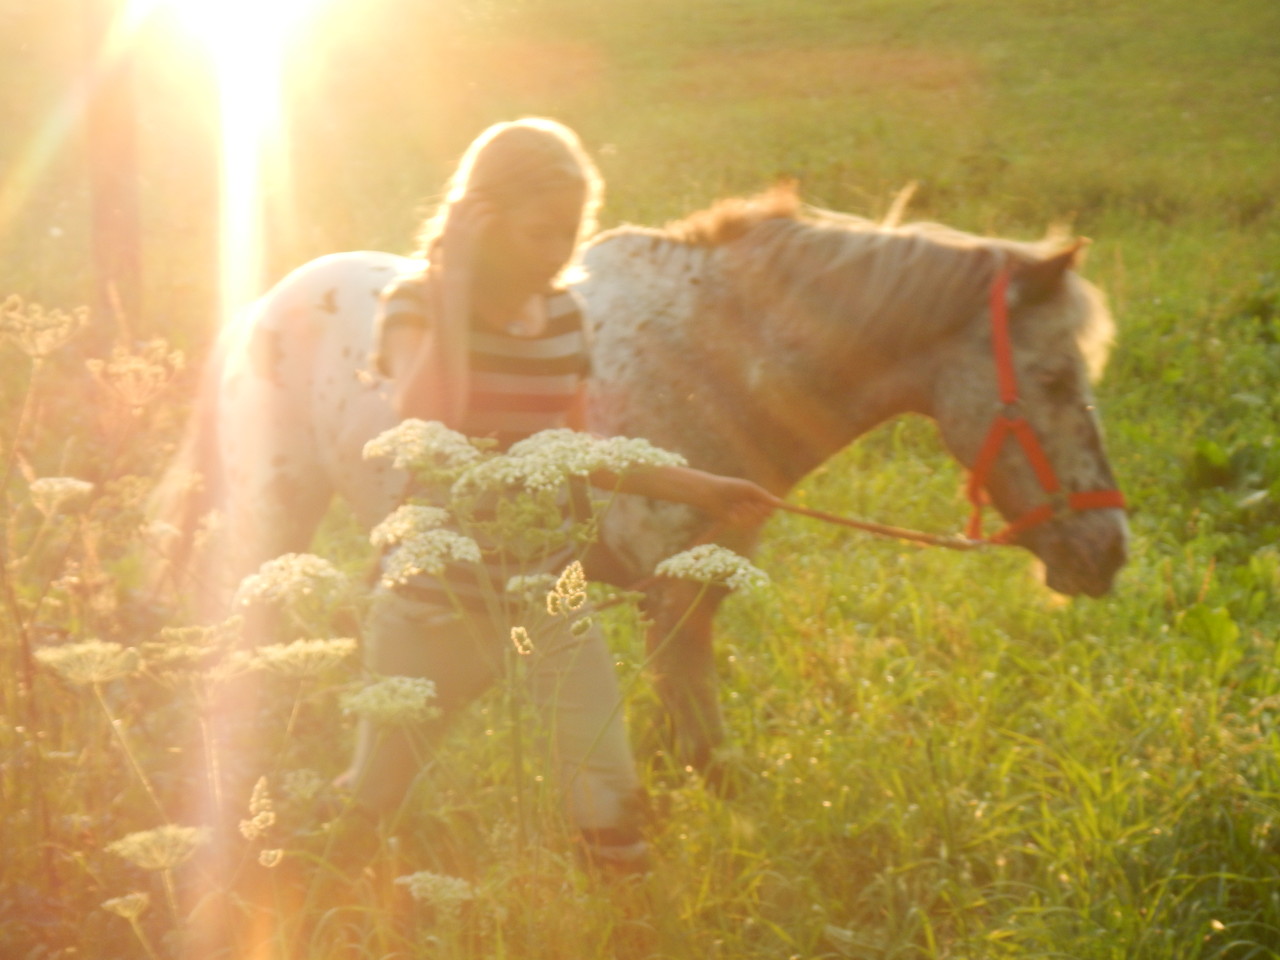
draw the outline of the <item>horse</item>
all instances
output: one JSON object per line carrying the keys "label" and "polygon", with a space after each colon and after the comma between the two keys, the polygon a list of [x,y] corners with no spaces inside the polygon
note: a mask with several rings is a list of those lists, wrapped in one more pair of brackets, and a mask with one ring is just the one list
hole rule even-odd
{"label": "horse", "polygon": [[[1082,244],[1049,239],[1033,243],[984,237],[934,223],[880,223],[802,204],[793,190],[776,189],[755,197],[731,199],[662,228],[623,226],[600,234],[584,251],[585,278],[577,283],[592,333],[588,423],[595,434],[643,437],[709,471],[749,478],[782,497],[810,471],[870,429],[900,414],[917,413],[935,420],[948,451],[971,472],[972,535],[979,535],[982,504],[989,501],[1010,524],[997,538],[1038,556],[1050,588],[1067,595],[1104,596],[1127,558],[1128,520],[1106,455],[1091,385],[1101,372],[1115,332],[1103,294],[1076,271]],[[181,555],[205,510],[220,506],[228,585],[275,555],[305,550],[335,492],[366,528],[383,518],[402,496],[405,479],[382,462],[363,460],[363,443],[394,422],[384,384],[365,374],[379,294],[389,282],[422,262],[378,251],[327,255],[293,271],[224,331],[208,361],[186,437],[154,499],[156,516],[181,533],[166,549],[172,558]],[[689,613],[696,585],[649,576],[659,560],[708,537],[750,556],[757,533],[717,529],[694,507],[621,494],[601,521],[599,551],[589,559],[588,574],[617,583],[644,582],[651,674],[673,727],[679,761],[711,773],[726,735],[718,703],[711,623],[724,594],[710,590]]]}

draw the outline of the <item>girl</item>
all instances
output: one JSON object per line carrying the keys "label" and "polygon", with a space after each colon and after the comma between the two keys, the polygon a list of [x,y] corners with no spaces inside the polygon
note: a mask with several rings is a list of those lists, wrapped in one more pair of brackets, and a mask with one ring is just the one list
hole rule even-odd
{"label": "girl", "polygon": [[[489,127],[465,152],[437,215],[427,223],[422,236],[423,271],[384,290],[376,344],[375,366],[388,380],[397,416],[439,422],[469,436],[493,436],[502,447],[545,428],[582,426],[582,382],[588,368],[587,331],[577,299],[564,285],[574,267],[579,242],[593,231],[603,188],[596,168],[570,130],[553,120],[525,119]],[[426,677],[435,682],[441,717],[413,730],[378,731],[362,723],[355,762],[344,778],[364,810],[386,814],[400,806],[429,743],[456,711],[483,691],[501,673],[511,628],[495,621],[476,595],[476,573],[452,577],[448,571],[440,579],[421,575],[406,586],[378,588],[371,613],[364,661],[376,674]],[[530,663],[532,698],[546,718],[567,810],[592,860],[624,870],[642,866],[647,852],[639,831],[640,789],[622,720],[620,696],[609,653],[597,628],[571,638],[566,625],[549,622]],[[592,475],[593,485],[692,504],[725,523],[763,523],[777,502],[772,494],[747,481],[680,467],[651,467],[619,477]],[[476,601],[466,626],[451,601]],[[564,557],[536,572],[560,572]]]}

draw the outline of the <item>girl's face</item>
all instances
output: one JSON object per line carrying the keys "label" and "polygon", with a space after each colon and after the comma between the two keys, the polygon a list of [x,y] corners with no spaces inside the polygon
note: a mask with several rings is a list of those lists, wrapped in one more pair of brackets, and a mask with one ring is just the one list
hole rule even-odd
{"label": "girl's face", "polygon": [[532,295],[543,291],[567,264],[575,251],[585,198],[585,188],[578,186],[564,186],[540,193],[499,213],[486,236],[480,252],[483,276],[500,279],[508,290]]}

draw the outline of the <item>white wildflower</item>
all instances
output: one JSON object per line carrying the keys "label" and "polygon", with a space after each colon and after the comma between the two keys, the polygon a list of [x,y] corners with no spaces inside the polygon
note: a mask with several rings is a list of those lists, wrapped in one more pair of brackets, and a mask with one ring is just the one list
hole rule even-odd
{"label": "white wildflower", "polygon": [[29,492],[31,503],[46,516],[50,516],[83,503],[93,491],[95,485],[90,482],[68,477],[47,477],[30,481]]}
{"label": "white wildflower", "polygon": [[567,472],[553,460],[530,456],[515,456],[508,454],[494,456],[467,468],[453,485],[451,493],[455,501],[466,501],[490,492],[502,493],[519,490],[535,493],[556,490],[565,480]]}
{"label": "white wildflower", "polygon": [[282,778],[282,789],[285,796],[294,801],[304,803],[315,799],[324,789],[327,781],[316,771],[306,768],[301,768],[285,773]]}
{"label": "white wildflower", "polygon": [[270,869],[276,867],[283,861],[284,855],[284,850],[280,849],[264,849],[260,851],[258,858],[258,863],[265,868]]}
{"label": "white wildflower", "polygon": [[743,557],[722,546],[714,544],[702,544],[663,560],[655,567],[655,575],[723,585],[732,590],[761,588],[769,583],[769,577]]}
{"label": "white wildflower", "polygon": [[193,856],[197,849],[209,841],[209,828],[166,825],[154,829],[132,833],[108,845],[106,849],[138,867],[148,870],[169,870],[185,862]]}
{"label": "white wildflower", "polygon": [[451,921],[455,919],[464,903],[475,899],[475,890],[472,884],[460,878],[425,871],[421,871],[413,874],[399,877],[394,881],[398,885],[405,886],[414,900],[434,907],[439,913],[442,921]]}
{"label": "white wildflower", "polygon": [[407,504],[399,507],[373,529],[369,538],[372,545],[379,547],[388,547],[405,540],[417,534],[441,527],[449,518],[448,511],[442,508],[422,505]]}
{"label": "white wildflower", "polygon": [[535,574],[524,574],[512,576],[506,583],[505,591],[531,603],[536,600],[541,600],[554,589],[557,581],[555,575],[548,573],[539,573]]}
{"label": "white wildflower", "polygon": [[678,454],[655,447],[647,440],[620,436],[603,438],[565,428],[558,428],[539,432],[512,445],[508,452],[510,456],[555,463],[567,475],[584,476],[597,471],[620,473],[636,467],[676,466],[685,464],[685,459]]}
{"label": "white wildflower", "polygon": [[260,647],[256,650],[255,665],[294,679],[314,678],[321,675],[335,667],[357,650],[357,641],[348,637],[328,639],[299,640],[286,644],[273,644]]}
{"label": "white wildflower", "polygon": [[532,461],[544,461],[555,466],[565,474],[584,475],[600,468],[601,450],[600,441],[592,435],[566,428],[558,428],[539,432],[515,443],[507,450],[510,457]]}
{"label": "white wildflower", "polygon": [[230,650],[211,664],[205,673],[208,680],[218,683],[230,681],[261,668],[257,654],[249,650]]}
{"label": "white wildflower", "polygon": [[133,892],[120,897],[110,898],[101,904],[102,908],[127,920],[132,921],[137,919],[150,905],[150,896],[144,892]]}
{"label": "white wildflower", "polygon": [[56,308],[47,312],[38,304],[25,304],[17,295],[10,295],[0,307],[0,336],[12,343],[34,360],[42,360],[58,350],[87,324],[89,313],[87,308],[81,307],[68,313]]}
{"label": "white wildflower", "polygon": [[383,573],[382,583],[387,586],[406,583],[411,578],[424,573],[434,576],[440,575],[448,562],[477,563],[481,562],[481,551],[475,540],[448,529],[434,529],[415,534],[404,541],[388,556]]}
{"label": "white wildflower", "polygon": [[601,441],[605,451],[601,465],[598,469],[619,473],[640,467],[687,466],[687,459],[680,454],[657,447],[645,439],[614,436]]}
{"label": "white wildflower", "polygon": [[575,560],[567,566],[558,579],[552,592],[547,593],[547,610],[552,615],[579,610],[587,600],[587,582],[582,564]]}
{"label": "white wildflower", "polygon": [[392,458],[395,469],[411,469],[441,472],[446,474],[457,471],[479,459],[481,454],[464,435],[450,429],[438,422],[409,418],[367,442],[363,450],[363,459]]}
{"label": "white wildflower", "polygon": [[38,661],[56,672],[69,682],[77,685],[100,684],[134,673],[138,669],[139,661],[137,651],[115,642],[95,640],[38,649],[34,655]]}
{"label": "white wildflower", "polygon": [[155,640],[141,644],[140,653],[146,674],[168,686],[185,686],[194,680],[198,685],[205,680],[219,681],[242,675],[258,661],[251,652],[236,648],[243,638],[243,618],[238,615],[216,624],[197,626],[163,628]]}
{"label": "white wildflower", "polygon": [[526,628],[522,626],[517,626],[512,628],[511,633],[511,640],[518,654],[525,656],[531,655],[534,652],[535,648]]}
{"label": "white wildflower", "polygon": [[256,602],[285,602],[306,597],[319,597],[327,602],[345,589],[347,580],[329,561],[311,554],[288,553],[264,563],[257,572],[244,578],[236,591],[235,604],[245,607]]}
{"label": "white wildflower", "polygon": [[439,715],[439,709],[432,704],[436,696],[435,684],[430,679],[402,676],[390,676],[342,696],[342,708],[346,712],[380,725],[396,726],[410,724],[434,718]]}
{"label": "white wildflower", "polygon": [[621,473],[636,467],[682,465],[686,462],[680,455],[655,447],[646,440],[621,437],[601,438],[570,429],[560,428],[539,432],[512,445],[505,455],[495,456],[468,468],[453,486],[453,494],[456,499],[466,499],[486,491],[520,488],[532,492],[554,490],[570,476],[585,477],[597,471]]}
{"label": "white wildflower", "polygon": [[184,356],[181,351],[171,350],[164,339],[155,339],[143,344],[140,353],[134,354],[120,347],[114,348],[109,360],[91,359],[86,361],[86,366],[96,381],[105,389],[132,410],[139,411],[157,399],[168,387],[185,365]]}

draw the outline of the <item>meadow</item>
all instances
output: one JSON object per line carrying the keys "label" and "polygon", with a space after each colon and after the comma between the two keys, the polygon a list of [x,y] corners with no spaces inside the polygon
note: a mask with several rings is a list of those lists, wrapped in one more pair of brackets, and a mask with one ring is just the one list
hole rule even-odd
{"label": "meadow", "polygon": [[[607,620],[653,805],[654,872],[627,882],[598,882],[579,869],[552,790],[520,750],[521,705],[507,686],[477,704],[444,748],[398,837],[383,839],[368,870],[345,871],[308,797],[345,764],[352,725],[339,700],[359,679],[354,658],[312,677],[271,677],[242,721],[272,758],[267,796],[234,798],[247,822],[270,811],[236,848],[253,891],[235,909],[240,957],[710,958],[1028,958],[1234,960],[1280,956],[1280,299],[1280,6],[1269,0],[969,0],[683,0],[333,1],[298,36],[287,69],[291,176],[271,193],[267,277],[335,249],[411,250],[414,230],[465,143],[491,121],[527,114],[552,115],[579,130],[610,185],[603,223],[657,223],[791,176],[811,204],[879,218],[906,184],[917,183],[906,217],[1032,240],[1056,224],[1093,239],[1083,273],[1107,292],[1120,330],[1099,394],[1112,463],[1131,505],[1131,559],[1111,597],[1065,601],[1041,586],[1025,553],[951,553],[875,539],[789,514],[771,519],[756,561],[772,585],[729,600],[716,627],[719,667],[738,776],[732,795],[718,795],[664,754],[634,612],[612,609]],[[136,66],[145,262],[144,307],[137,316],[97,317],[56,351],[19,333],[69,316],[90,298],[89,209],[81,138],[52,119],[87,66],[68,0],[39,5],[0,0],[0,23],[21,42],[2,66],[0,152],[17,159],[0,181],[0,298],[6,297],[0,412],[0,823],[0,955],[20,959],[193,956],[191,897],[203,859],[140,866],[111,845],[138,831],[193,822],[183,799],[203,774],[202,713],[218,695],[209,665],[226,641],[144,586],[139,541],[143,502],[177,440],[217,318],[214,90],[197,47],[156,24],[140,36]],[[805,506],[946,533],[962,525],[961,474],[924,421],[886,425],[808,477],[791,497]],[[358,583],[369,552],[342,509],[333,510],[314,549]],[[91,639],[120,644],[119,657],[74,684],[35,653]],[[461,905],[416,898],[395,879],[424,871],[466,881]],[[359,595],[340,611],[333,637],[358,633]],[[93,489],[34,485],[50,477],[77,477]],[[199,642],[208,652],[182,660],[173,651]]]}

